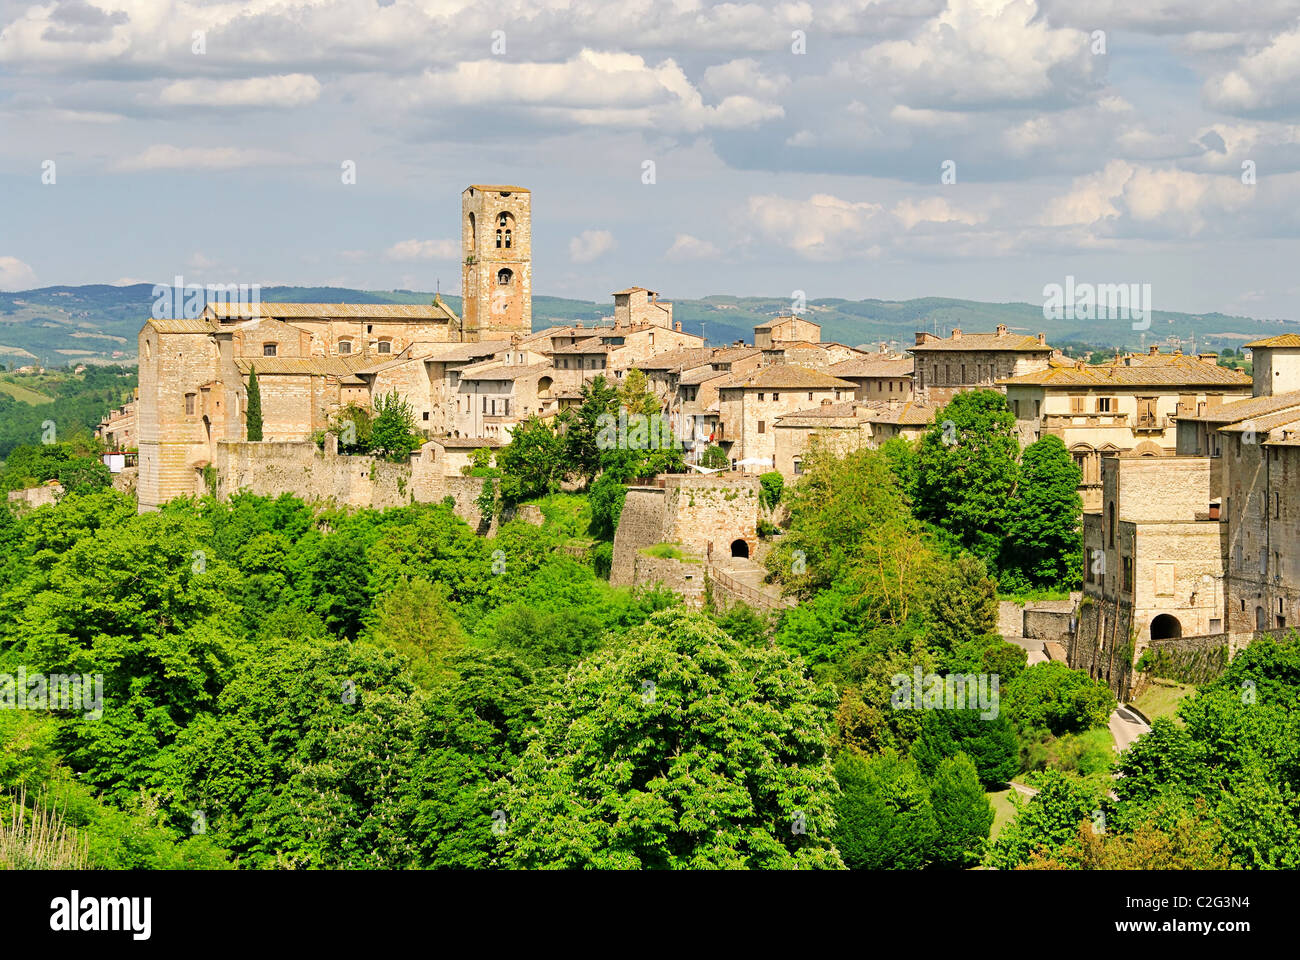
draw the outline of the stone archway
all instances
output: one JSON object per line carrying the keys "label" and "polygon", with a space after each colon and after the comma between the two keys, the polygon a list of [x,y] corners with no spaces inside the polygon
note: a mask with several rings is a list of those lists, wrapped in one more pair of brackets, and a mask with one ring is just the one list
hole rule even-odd
{"label": "stone archway", "polygon": [[732,558],[741,558],[748,559],[750,555],[749,545],[747,541],[742,538],[738,538],[731,543],[730,550],[730,554]]}
{"label": "stone archway", "polygon": [[1182,627],[1180,621],[1174,616],[1170,614],[1160,614],[1151,621],[1150,634],[1152,640],[1174,639],[1182,637]]}

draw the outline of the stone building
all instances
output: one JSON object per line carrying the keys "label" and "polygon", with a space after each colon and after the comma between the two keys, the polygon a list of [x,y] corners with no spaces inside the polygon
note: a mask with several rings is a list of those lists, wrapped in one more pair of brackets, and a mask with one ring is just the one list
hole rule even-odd
{"label": "stone building", "polygon": [[1085,511],[1099,510],[1101,503],[1101,461],[1104,456],[1127,454],[1162,457],[1176,451],[1176,420],[1213,409],[1229,400],[1251,395],[1251,379],[1239,371],[1218,365],[1217,355],[1160,354],[1154,346],[1148,355],[1119,357],[1103,365],[1053,358],[1044,369],[999,380],[1016,419],[1022,447],[1046,435],[1060,436],[1081,470],[1081,491]]}
{"label": "stone building", "polygon": [[779,417],[774,423],[774,468],[787,477],[795,477],[803,473],[803,461],[814,443],[841,453],[865,447],[874,449],[895,436],[910,441],[919,439],[933,421],[936,407],[916,401],[905,401],[896,397],[891,400],[835,402],[824,398],[818,407],[800,410]]}
{"label": "stone building", "polygon": [[1289,336],[1253,342],[1257,395],[1177,414],[1176,451],[1163,457],[1116,456],[1102,459],[1102,511],[1084,516],[1085,582],[1076,633],[1069,646],[1069,664],[1104,678],[1123,697],[1130,691],[1136,663],[1150,646],[1182,659],[1229,657],[1263,632],[1284,630],[1300,616],[1300,402],[1300,388],[1276,393],[1271,388],[1300,383],[1300,353]]}
{"label": "stone building", "polygon": [[855,383],[855,398],[862,401],[896,399],[905,401],[913,398],[913,359],[889,353],[882,343],[879,353],[834,363],[826,369],[829,374]]}
{"label": "stone building", "polygon": [[465,340],[508,338],[512,334],[528,334],[532,328],[531,192],[519,186],[471,185],[462,192],[462,286]]}
{"label": "stone building", "polygon": [[766,323],[759,324],[754,327],[754,346],[760,350],[770,350],[776,342],[794,342],[817,343],[821,341],[821,328],[819,324],[796,315],[784,315]]}
{"label": "stone building", "polygon": [[133,393],[132,399],[112,410],[103,418],[95,431],[95,436],[104,442],[107,449],[111,451],[122,451],[133,450],[138,447],[138,402],[139,392],[138,387]]}
{"label": "stone building", "polygon": [[[672,304],[666,301],[659,301],[657,292],[641,287],[631,287],[613,293],[615,326],[623,328],[650,326],[673,329]],[[680,330],[680,324],[676,324],[675,329]]]}
{"label": "stone building", "polygon": [[718,423],[715,441],[726,450],[733,465],[748,471],[761,472],[772,469],[775,455],[775,420],[798,410],[818,407],[823,400],[839,402],[852,397],[854,388],[852,383],[818,371],[790,365],[773,365],[749,373],[735,374],[718,385]]}
{"label": "stone building", "polygon": [[1005,325],[999,324],[995,333],[964,334],[961,329],[954,329],[949,337],[941,338],[925,332],[917,332],[915,344],[908,349],[914,359],[913,383],[915,391],[935,402],[948,401],[958,392],[980,389],[1001,389],[997,381],[1046,369],[1053,351],[1046,343],[1044,333],[1034,337],[1009,333]]}

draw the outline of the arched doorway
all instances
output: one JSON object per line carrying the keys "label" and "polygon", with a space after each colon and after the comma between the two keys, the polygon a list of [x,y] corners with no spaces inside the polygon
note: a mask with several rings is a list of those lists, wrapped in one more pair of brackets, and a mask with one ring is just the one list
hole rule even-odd
{"label": "arched doorway", "polygon": [[731,543],[731,557],[749,559],[749,545],[744,539],[738,538]]}
{"label": "arched doorway", "polygon": [[1152,640],[1172,639],[1181,637],[1182,633],[1181,623],[1177,618],[1169,614],[1160,614],[1153,619],[1150,628],[1150,635]]}

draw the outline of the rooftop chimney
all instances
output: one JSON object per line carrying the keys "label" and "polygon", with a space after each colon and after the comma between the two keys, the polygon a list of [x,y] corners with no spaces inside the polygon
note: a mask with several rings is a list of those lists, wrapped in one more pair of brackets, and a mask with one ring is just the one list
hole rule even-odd
{"label": "rooftop chimney", "polygon": [[996,330],[996,335],[999,337],[1005,337],[1007,334],[1007,328],[1005,324],[998,324]]}
{"label": "rooftop chimney", "polygon": [[1037,341],[1040,346],[1046,346],[1045,335],[1042,331],[1037,334]]}
{"label": "rooftop chimney", "polygon": [[953,328],[951,335],[951,340],[960,340],[962,337],[962,332],[960,328]]}
{"label": "rooftop chimney", "polygon": [[828,398],[823,398],[821,401],[821,407],[825,408],[831,406],[832,400]]}
{"label": "rooftop chimney", "polygon": [[1149,355],[1154,356],[1158,355],[1159,350],[1158,345],[1153,345],[1149,347]]}
{"label": "rooftop chimney", "polygon": [[674,329],[677,333],[682,331],[682,321],[674,321]]}
{"label": "rooftop chimney", "polygon": [[578,329],[582,329],[583,327],[583,322],[581,321],[575,321],[574,327]]}
{"label": "rooftop chimney", "polygon": [[1198,355],[1198,358],[1203,361],[1214,365],[1218,365],[1219,355],[1211,352],[1212,353],[1202,353]]}

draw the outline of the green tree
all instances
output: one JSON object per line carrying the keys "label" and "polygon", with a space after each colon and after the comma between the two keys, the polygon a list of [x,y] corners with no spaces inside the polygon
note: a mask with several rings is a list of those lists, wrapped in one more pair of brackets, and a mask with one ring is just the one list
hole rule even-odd
{"label": "green tree", "polygon": [[935,422],[922,439],[917,459],[916,511],[919,517],[952,534],[965,547],[994,567],[998,564],[1007,525],[1007,512],[1017,484],[1019,447],[1015,430],[1015,419],[1003,395],[990,389],[959,393],[936,413]]}
{"label": "green tree", "polygon": [[780,501],[784,487],[784,479],[779,472],[773,471],[760,475],[760,501],[764,507],[770,511],[774,509]]}
{"label": "green tree", "polygon": [[1034,856],[1053,857],[1078,836],[1081,825],[1091,830],[1095,822],[1095,812],[1100,809],[1100,797],[1096,788],[1075,777],[1050,769],[1041,774],[1036,784],[1040,792],[1027,799],[1013,792],[1013,803],[1017,811],[1013,820],[1004,828],[990,851],[989,864],[998,869],[1010,869],[1026,863]]}
{"label": "green tree", "polygon": [[720,446],[712,445],[707,447],[700,457],[700,465],[706,468],[718,470],[724,469],[730,464],[726,453]]}
{"label": "green tree", "polygon": [[650,388],[648,379],[643,371],[633,368],[626,373],[618,390],[618,401],[620,406],[627,411],[629,415],[638,414],[649,416],[661,412],[662,404]]}
{"label": "green tree", "polygon": [[112,486],[112,475],[107,466],[98,458],[81,457],[69,461],[59,469],[58,480],[67,492],[81,494],[90,493]]}
{"label": "green tree", "polygon": [[497,452],[497,462],[502,471],[500,493],[503,501],[512,504],[557,492],[568,468],[564,460],[565,439],[547,422],[533,414],[515,427],[509,444]]}
{"label": "green tree", "polygon": [[626,498],[627,488],[610,475],[603,475],[591,485],[588,499],[591,512],[590,531],[591,535],[603,540],[613,540]]}
{"label": "green tree", "polygon": [[542,709],[538,732],[513,770],[501,803],[505,818],[502,860],[512,867],[681,868],[758,868],[837,867],[842,864],[830,839],[836,786],[826,752],[833,692],[808,681],[796,660],[778,650],[742,646],[702,615],[673,610],[657,613],[612,648],[584,661],[570,672],[554,702]]}
{"label": "green tree", "polygon": [[932,858],[934,865],[953,868],[965,868],[978,863],[983,855],[994,818],[993,809],[981,783],[974,763],[966,754],[958,753],[941,761],[930,785],[932,808],[937,829]]}
{"label": "green tree", "polygon": [[1045,662],[1030,666],[1007,684],[1002,696],[1003,709],[1022,731],[1045,730],[1056,736],[1078,732],[1105,725],[1116,706],[1116,699],[1103,680],[1093,680],[1085,673],[1058,662]]}
{"label": "green tree", "polygon": [[392,589],[375,603],[362,639],[378,647],[394,650],[407,658],[409,671],[420,686],[428,688],[447,673],[449,660],[465,644],[465,636],[449,604],[449,592],[445,586],[417,578],[412,580],[402,576]]}
{"label": "green tree", "polygon": [[975,709],[925,709],[920,735],[912,746],[911,754],[926,775],[934,775],[945,758],[964,752],[974,762],[981,780],[987,787],[1009,782],[1019,769],[1019,744],[1014,731],[1006,716],[1000,713],[987,718]]}
{"label": "green tree", "polygon": [[263,417],[259,383],[254,365],[250,365],[250,369],[247,387],[247,406],[246,415],[247,437],[248,441],[261,441],[263,437]]}
{"label": "green tree", "polygon": [[993,633],[998,625],[998,605],[996,585],[988,575],[985,563],[973,555],[963,554],[954,562],[940,567],[927,597],[925,615],[930,625],[933,644],[945,650],[952,650]]}
{"label": "green tree", "polygon": [[572,472],[588,483],[595,478],[601,467],[601,451],[597,443],[602,416],[617,414],[619,402],[619,390],[608,383],[602,374],[582,385],[580,402],[577,406],[563,411],[559,418],[563,439],[563,461]]}
{"label": "green tree", "polygon": [[835,772],[840,788],[840,796],[836,804],[835,844],[849,869],[871,870],[892,869],[901,870],[922,868],[931,860],[938,835],[928,782],[914,763],[893,753],[867,758],[846,752],[836,761]]}
{"label": "green tree", "polygon": [[416,431],[413,411],[409,403],[394,390],[387,395],[376,398],[374,405],[376,415],[371,429],[370,450],[394,462],[405,462],[413,451],[420,447],[422,441]]}
{"label": "green tree", "polygon": [[1016,570],[1025,584],[1034,587],[1074,587],[1080,579],[1083,561],[1081,525],[1082,501],[1077,489],[1081,480],[1080,471],[1060,438],[1049,434],[1025,448],[1021,458],[1019,480],[1002,552],[1001,565],[1004,570]]}

